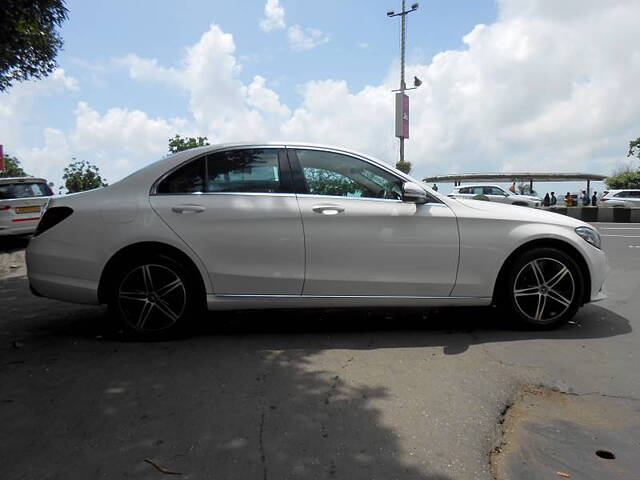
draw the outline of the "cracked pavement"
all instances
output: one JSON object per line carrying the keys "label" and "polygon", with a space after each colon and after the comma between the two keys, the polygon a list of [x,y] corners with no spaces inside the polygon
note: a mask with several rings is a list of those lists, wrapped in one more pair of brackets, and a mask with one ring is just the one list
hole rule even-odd
{"label": "cracked pavement", "polygon": [[624,405],[625,411],[637,412],[640,395],[639,325],[640,257],[625,238],[607,238],[604,244],[612,265],[607,301],[585,306],[565,329],[549,332],[525,332],[495,320],[493,309],[277,311],[212,314],[202,319],[194,335],[170,342],[141,343],[124,341],[111,326],[105,308],[66,304],[29,295],[26,279],[18,274],[0,281],[0,423],[0,470],[5,479],[159,478],[162,474],[144,459],[189,479],[276,479],[297,478],[477,480],[492,479],[489,452],[503,440],[500,421],[506,405],[513,402],[521,385],[543,385],[576,395],[591,395]]}

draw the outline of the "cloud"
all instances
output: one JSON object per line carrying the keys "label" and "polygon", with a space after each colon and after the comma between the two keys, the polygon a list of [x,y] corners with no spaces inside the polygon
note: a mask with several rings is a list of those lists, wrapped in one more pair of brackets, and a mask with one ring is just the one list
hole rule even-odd
{"label": "cloud", "polygon": [[271,31],[284,29],[286,25],[284,19],[285,14],[284,9],[279,3],[279,0],[267,0],[264,9],[264,13],[265,17],[260,21],[260,28],[265,32],[271,32]]}
{"label": "cloud", "polygon": [[310,50],[330,41],[330,36],[319,29],[308,27],[304,29],[298,25],[293,25],[287,31],[287,35],[290,47],[294,51],[300,52],[303,51]]}

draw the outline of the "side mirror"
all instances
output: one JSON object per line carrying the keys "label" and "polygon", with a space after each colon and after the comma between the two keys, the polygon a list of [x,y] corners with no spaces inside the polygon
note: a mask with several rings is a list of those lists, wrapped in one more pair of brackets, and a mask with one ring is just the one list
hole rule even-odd
{"label": "side mirror", "polygon": [[406,202],[410,202],[419,204],[423,204],[427,202],[427,195],[425,191],[420,187],[416,184],[412,182],[405,182],[402,189],[403,195],[402,201]]}

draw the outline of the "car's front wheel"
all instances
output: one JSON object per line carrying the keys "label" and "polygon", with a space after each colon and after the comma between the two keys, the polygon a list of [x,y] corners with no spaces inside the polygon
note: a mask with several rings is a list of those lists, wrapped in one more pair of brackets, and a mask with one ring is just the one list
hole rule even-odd
{"label": "car's front wheel", "polygon": [[511,267],[506,281],[505,302],[514,316],[523,324],[529,327],[541,329],[549,329],[557,327],[565,323],[573,317],[582,303],[584,284],[584,280],[579,267],[573,258],[563,251],[553,248],[535,248],[516,259]]}
{"label": "car's front wheel", "polygon": [[109,305],[113,314],[119,321],[128,335],[141,338],[156,338],[171,335],[184,328],[190,317],[195,313],[197,290],[187,271],[181,263],[168,256],[158,254],[141,257],[121,264],[113,279]]}

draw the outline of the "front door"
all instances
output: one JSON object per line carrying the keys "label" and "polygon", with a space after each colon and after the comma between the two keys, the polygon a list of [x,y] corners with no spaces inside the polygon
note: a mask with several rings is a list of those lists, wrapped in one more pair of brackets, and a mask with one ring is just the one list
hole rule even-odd
{"label": "front door", "polygon": [[301,295],[304,276],[304,240],[301,217],[295,195],[289,188],[288,173],[280,166],[287,165],[284,149],[266,148],[236,149],[213,153],[196,159],[175,171],[159,184],[156,194],[150,197],[152,207],[177,235],[181,237],[200,258],[206,266],[215,294],[254,295]]}
{"label": "front door", "polygon": [[423,296],[447,297],[452,290],[456,279],[459,250],[457,221],[451,209],[434,198],[432,203],[421,205],[402,201],[402,178],[363,159],[337,152],[314,149],[288,149],[299,190],[298,198],[304,226],[306,246],[306,273],[303,294],[322,296]]}

